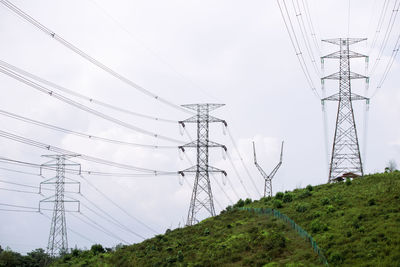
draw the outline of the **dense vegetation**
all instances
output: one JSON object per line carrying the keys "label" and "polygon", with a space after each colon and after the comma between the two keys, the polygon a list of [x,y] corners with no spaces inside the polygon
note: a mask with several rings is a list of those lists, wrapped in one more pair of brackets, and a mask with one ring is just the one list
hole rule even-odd
{"label": "dense vegetation", "polygon": [[285,224],[276,219],[265,216],[256,216],[246,211],[233,210],[216,217],[207,219],[192,227],[179,228],[173,231],[169,231],[164,235],[159,235],[142,243],[124,247],[110,253],[97,253],[92,250],[80,252],[76,251],[74,256],[68,254],[54,265],[57,266],[188,266],[295,266],[321,266],[317,256],[306,242],[298,237],[298,235]]}
{"label": "dense vegetation", "polygon": [[266,198],[250,203],[249,207],[265,207],[276,208],[294,220],[304,229],[310,233],[324,251],[331,266],[400,266],[400,171],[389,173],[372,175],[335,184],[329,184],[317,186],[308,186],[304,189],[297,189],[292,192],[279,193],[273,198]]}
{"label": "dense vegetation", "polygon": [[22,267],[44,267],[50,263],[50,259],[43,249],[37,249],[31,252],[27,253],[27,255],[22,255],[16,252],[14,252],[8,249],[3,250],[0,245],[0,267],[17,267],[15,266]]}
{"label": "dense vegetation", "polygon": [[[290,217],[305,230],[310,233],[324,251],[330,266],[400,266],[400,172],[396,171],[390,173],[370,175],[339,183],[314,186],[310,185],[303,189],[297,189],[291,192],[279,192],[272,198],[263,198],[257,201],[240,200],[233,207],[229,207],[218,216],[203,221],[195,226],[176,229],[134,245],[128,246],[120,246],[114,250],[105,249],[100,245],[95,245],[89,250],[84,251],[76,249],[53,262],[51,266],[237,266],[321,266],[319,259],[308,244],[284,223],[275,218],[264,215],[259,215],[236,209],[242,207],[265,208],[274,208]],[[7,266],[42,266],[45,255],[42,250],[36,250],[35,253],[22,256],[12,251],[1,251],[0,256],[0,267]],[[7,265],[5,260],[19,260],[13,265]],[[26,263],[29,259],[34,263],[30,265]]]}

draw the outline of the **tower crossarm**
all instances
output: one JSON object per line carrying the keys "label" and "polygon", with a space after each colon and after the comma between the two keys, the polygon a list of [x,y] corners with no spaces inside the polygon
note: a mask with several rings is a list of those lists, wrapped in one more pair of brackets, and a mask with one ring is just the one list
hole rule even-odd
{"label": "tower crossarm", "polygon": [[221,173],[225,175],[225,176],[227,175],[226,171],[216,168],[212,166],[208,166],[204,167],[202,166],[195,166],[197,165],[193,166],[184,170],[177,172],[184,177],[185,173],[197,173],[198,171],[210,173]]}
{"label": "tower crossarm", "polygon": [[189,148],[204,147],[220,147],[227,151],[227,147],[224,145],[208,140],[202,141],[204,140],[195,140],[187,144],[178,147],[184,152],[185,152],[185,148]]}
{"label": "tower crossarm", "polygon": [[367,40],[367,38],[335,38],[331,39],[324,39],[321,41],[337,45],[350,45]]}
{"label": "tower crossarm", "polygon": [[[362,100],[370,101],[369,100],[369,98],[353,93],[351,93],[351,98],[350,96],[351,101]],[[322,101],[339,101],[340,99],[340,94],[338,93],[335,94],[330,96],[322,99]]]}
{"label": "tower crossarm", "polygon": [[368,79],[368,77],[354,72],[351,72],[351,71],[347,74],[346,72],[340,73],[342,72],[336,72],[327,76],[321,78],[321,80],[331,79],[332,80],[340,80],[343,75],[347,75],[347,78],[350,79]]}
{"label": "tower crossarm", "polygon": [[344,56],[346,56],[350,58],[365,58],[369,56],[359,53],[349,50],[344,50],[342,51],[337,51],[330,54],[326,55],[320,58],[325,59],[339,59]]}
{"label": "tower crossarm", "polygon": [[186,123],[192,123],[205,122],[207,121],[209,123],[222,122],[226,127],[227,125],[226,121],[209,115],[205,116],[201,116],[195,115],[185,120],[179,122],[184,128]]}

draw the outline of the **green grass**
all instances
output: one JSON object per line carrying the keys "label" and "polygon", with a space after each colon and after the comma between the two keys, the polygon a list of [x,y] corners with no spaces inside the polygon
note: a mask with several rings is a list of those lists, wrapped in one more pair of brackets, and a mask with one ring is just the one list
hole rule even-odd
{"label": "green grass", "polygon": [[[312,236],[323,250],[331,266],[400,266],[400,172],[377,174],[341,183],[321,185],[279,194],[274,198],[264,198],[258,201],[239,201],[237,206],[260,208],[266,207],[277,209],[291,218]],[[73,255],[69,254],[55,262],[52,266],[235,266],[321,266],[318,258],[309,245],[284,223],[274,218],[229,208],[218,216],[208,219],[194,226],[177,229],[137,244],[120,248],[114,251],[103,253],[100,249],[85,251],[75,251]]]}

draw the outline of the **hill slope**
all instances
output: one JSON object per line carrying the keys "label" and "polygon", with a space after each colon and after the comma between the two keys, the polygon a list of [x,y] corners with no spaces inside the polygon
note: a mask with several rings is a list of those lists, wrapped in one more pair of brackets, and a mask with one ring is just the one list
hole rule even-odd
{"label": "hill slope", "polygon": [[[304,189],[297,189],[292,192],[279,193],[273,198],[264,198],[258,201],[250,202],[239,201],[234,207],[274,208],[287,215],[312,235],[324,252],[331,266],[400,266],[400,172],[372,175],[341,183],[316,186],[308,186]],[[274,218],[229,208],[218,216],[206,220],[192,227],[181,228],[131,246],[127,246],[107,253],[95,248],[89,251],[76,251],[55,262],[54,266],[229,266],[321,266],[320,261],[309,245],[284,223]]]}

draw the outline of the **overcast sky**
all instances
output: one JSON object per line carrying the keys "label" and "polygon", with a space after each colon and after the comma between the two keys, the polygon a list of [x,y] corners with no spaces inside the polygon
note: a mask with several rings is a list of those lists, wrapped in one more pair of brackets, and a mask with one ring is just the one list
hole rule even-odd
{"label": "overcast sky", "polygon": [[[222,103],[227,105],[211,113],[217,118],[225,119],[258,190],[263,192],[263,180],[252,162],[252,140],[256,141],[259,162],[268,173],[279,161],[280,141],[285,140],[283,163],[273,181],[273,193],[327,182],[328,174],[321,104],[308,85],[292,47],[276,1],[223,1],[161,1],[49,0],[27,1],[11,1],[21,9],[65,39],[101,62],[150,91],[178,105],[192,103]],[[94,202],[115,219],[146,238],[155,234],[120,210],[87,183],[84,178],[125,210],[158,233],[164,233],[167,228],[175,228],[185,223],[194,179],[190,175],[181,180],[178,175],[135,178],[124,178],[66,175],[81,182],[81,195],[67,193],[82,202],[81,213],[67,213],[67,226],[92,240],[87,240],[72,232],[68,231],[69,247],[89,247],[95,242],[111,248],[122,241],[141,242],[140,238],[123,231],[90,211],[87,206],[100,213],[90,202]],[[118,80],[71,51],[0,4],[0,59],[45,79],[93,98],[136,112],[177,121],[191,116],[151,98]],[[170,146],[176,143],[156,139],[112,123],[73,107],[0,73],[0,109],[43,122],[92,135],[138,143]],[[390,159],[400,164],[400,91],[399,60],[398,56],[383,86],[372,99],[366,129],[364,103],[355,103],[355,114],[366,173],[382,172]],[[178,149],[154,149],[131,147],[91,140],[39,127],[0,115],[1,130],[75,152],[149,169],[175,172],[190,167],[188,160],[180,160]],[[394,5],[391,1],[376,45],[371,49],[383,1],[350,0],[350,19],[348,0],[308,0],[317,39],[348,37],[367,37],[368,41],[352,46],[353,50],[370,55],[370,67],[374,64]],[[228,172],[227,179],[215,174],[211,179],[217,213],[240,197],[258,199],[260,196],[243,167],[228,135],[224,135],[220,123],[212,123],[210,127],[210,139],[226,145],[241,178],[237,177],[228,160],[224,160],[220,149],[210,149],[210,164]],[[10,212],[0,210],[0,245],[24,253],[38,247],[46,247],[49,234],[51,211],[40,213]],[[0,203],[33,207],[37,207],[40,200],[51,195],[47,190],[43,195],[2,190],[9,189],[36,192],[35,188],[17,186],[9,182],[38,186],[43,177],[10,171],[5,168],[38,174],[38,169],[0,163]],[[66,95],[92,108],[146,130],[187,142],[189,137],[180,135],[178,123],[157,122],[124,114]],[[53,153],[0,137],[1,157],[41,164],[47,161],[40,155]],[[369,95],[374,92],[400,33],[398,18],[377,68],[371,78]],[[286,1],[307,63],[317,89],[321,93],[319,77],[313,69],[303,44],[291,1]],[[332,143],[337,103],[329,103],[327,117],[328,149]],[[84,169],[112,172],[130,172],[77,159]],[[109,236],[82,222],[88,216],[118,237]],[[352,63],[352,70],[364,75],[364,61],[356,58]],[[325,75],[337,71],[337,62],[325,60]],[[318,42],[322,55],[335,51],[338,47]],[[330,80],[326,85],[328,95],[338,91],[338,83]],[[364,95],[364,82],[354,82],[352,91]],[[195,153],[188,148],[187,156],[195,163]],[[187,124],[191,136],[195,137],[195,125]],[[320,54],[314,51],[318,67]],[[44,174],[49,179],[53,174],[49,172]],[[75,208],[66,204],[67,211]],[[249,194],[243,188],[240,178]]]}

